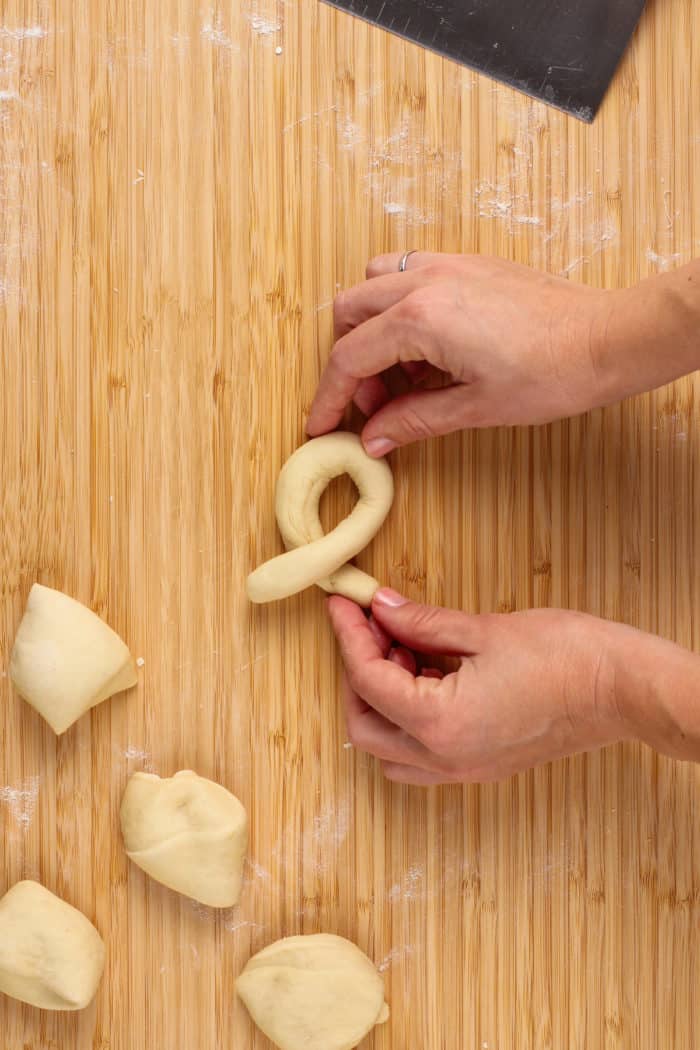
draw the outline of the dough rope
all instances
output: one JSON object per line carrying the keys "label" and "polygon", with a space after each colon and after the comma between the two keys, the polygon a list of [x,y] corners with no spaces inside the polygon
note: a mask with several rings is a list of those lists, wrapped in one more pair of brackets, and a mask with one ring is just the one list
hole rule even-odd
{"label": "dough rope", "polygon": [[[386,461],[368,457],[358,436],[350,433],[336,432],[310,441],[299,448],[285,463],[277,481],[275,508],[277,522],[288,552],[266,562],[248,576],[247,589],[250,600],[259,603],[285,598],[316,584],[328,592],[341,594],[368,608],[379,583],[373,577],[346,563],[360,552],[374,537],[385,520],[393,500],[393,477]],[[319,515],[319,503],[322,494],[332,479],[348,473],[358,489],[359,498],[351,513],[328,534],[324,534]]]}

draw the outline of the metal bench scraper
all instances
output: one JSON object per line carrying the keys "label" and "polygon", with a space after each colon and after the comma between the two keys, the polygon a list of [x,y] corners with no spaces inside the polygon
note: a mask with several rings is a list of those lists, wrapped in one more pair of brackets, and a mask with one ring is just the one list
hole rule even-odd
{"label": "metal bench scraper", "polygon": [[644,8],[644,0],[327,0],[334,6],[470,67],[588,122],[592,121]]}

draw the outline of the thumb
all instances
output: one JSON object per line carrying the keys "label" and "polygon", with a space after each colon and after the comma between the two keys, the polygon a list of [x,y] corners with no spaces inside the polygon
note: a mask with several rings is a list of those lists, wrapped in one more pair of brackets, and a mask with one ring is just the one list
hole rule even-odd
{"label": "thumb", "polygon": [[467,411],[469,399],[468,386],[458,384],[444,388],[414,391],[395,398],[375,412],[364,428],[362,434],[362,442],[367,453],[372,456],[384,456],[393,449],[421,439],[447,434],[463,428],[467,423]]}
{"label": "thumb", "polygon": [[481,617],[469,615],[460,611],[415,603],[389,588],[380,588],[374,595],[372,603],[372,613],[382,628],[399,643],[420,652],[460,656],[472,655],[480,649]]}

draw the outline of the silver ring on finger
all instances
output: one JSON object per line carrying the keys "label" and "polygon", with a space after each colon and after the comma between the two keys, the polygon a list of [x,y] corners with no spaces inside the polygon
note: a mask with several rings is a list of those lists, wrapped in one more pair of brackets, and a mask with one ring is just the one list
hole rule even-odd
{"label": "silver ring on finger", "polygon": [[418,251],[415,249],[411,249],[406,251],[403,255],[400,260],[398,269],[400,273],[406,272],[408,259],[411,255],[416,253]]}

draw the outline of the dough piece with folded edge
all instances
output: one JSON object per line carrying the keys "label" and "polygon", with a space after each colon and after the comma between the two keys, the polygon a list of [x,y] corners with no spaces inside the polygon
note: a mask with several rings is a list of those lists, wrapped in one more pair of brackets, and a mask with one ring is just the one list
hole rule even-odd
{"label": "dough piece with folded edge", "polygon": [[[263,563],[248,576],[247,589],[249,599],[258,604],[288,597],[314,584],[331,593],[341,594],[365,607],[369,606],[379,585],[378,581],[347,562],[363,550],[380,529],[392,505],[394,492],[393,477],[386,460],[368,457],[357,435],[345,432],[335,432],[312,440],[299,447],[284,464],[277,481],[275,507],[277,523],[288,552]],[[328,533],[324,534],[319,515],[320,497],[332,479],[348,473],[358,489],[359,497],[350,514]]]}
{"label": "dough piece with folded edge", "polygon": [[383,1023],[389,1018],[389,1009],[384,1000],[383,980],[369,959],[353,942],[328,933],[284,938],[264,948],[250,960],[236,982],[236,990],[257,1025],[280,1050],[353,1050],[375,1025]]}
{"label": "dough piece with folded edge", "polygon": [[99,933],[85,915],[35,881],[26,880],[15,884],[0,901],[0,992],[42,1009],[62,1011],[79,1010],[87,1007],[94,997],[104,968],[105,947]]}
{"label": "dough piece with folded edge", "polygon": [[238,799],[224,787],[189,770],[182,770],[169,779],[142,772],[135,773],[127,784],[121,804],[121,828],[128,857],[151,877],[176,891],[209,906],[223,908],[235,905],[239,899],[248,840],[248,820],[246,810]]}
{"label": "dough piece with folded edge", "polygon": [[61,592],[35,583],[31,588],[25,612],[16,636],[10,662],[10,677],[18,693],[45,718],[57,734],[62,734],[88,710],[114,694],[135,685],[137,680],[135,661],[121,638],[90,609]]}

